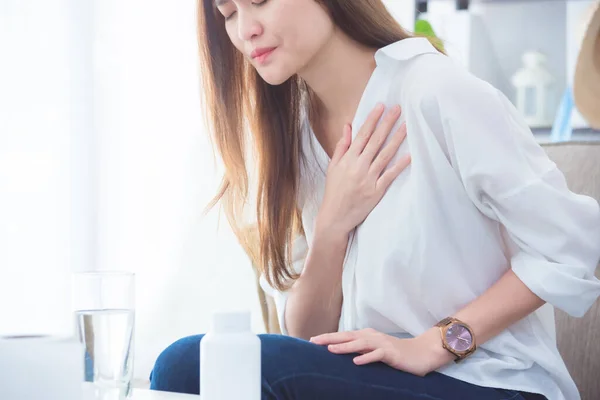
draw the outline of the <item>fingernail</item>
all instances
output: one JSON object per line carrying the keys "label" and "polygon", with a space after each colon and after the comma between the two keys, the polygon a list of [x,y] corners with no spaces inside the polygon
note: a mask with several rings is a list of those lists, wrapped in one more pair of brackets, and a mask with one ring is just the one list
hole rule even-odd
{"label": "fingernail", "polygon": [[379,111],[383,111],[385,107],[383,103],[378,103],[376,107],[376,110]]}
{"label": "fingernail", "polygon": [[392,113],[395,114],[399,114],[401,110],[400,106],[399,105],[395,105],[392,109]]}

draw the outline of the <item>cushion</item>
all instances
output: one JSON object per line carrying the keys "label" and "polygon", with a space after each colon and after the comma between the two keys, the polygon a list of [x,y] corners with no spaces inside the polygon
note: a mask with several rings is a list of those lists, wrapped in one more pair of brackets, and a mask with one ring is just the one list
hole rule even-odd
{"label": "cushion", "polygon": [[[559,310],[555,310],[558,348],[567,366],[579,389],[583,400],[600,400],[600,302],[596,302],[583,318],[574,318]],[[546,152],[564,174],[570,189],[574,192],[591,196],[600,202],[600,142],[566,142],[560,143],[543,145]],[[596,276],[600,278],[600,264],[596,271]]]}

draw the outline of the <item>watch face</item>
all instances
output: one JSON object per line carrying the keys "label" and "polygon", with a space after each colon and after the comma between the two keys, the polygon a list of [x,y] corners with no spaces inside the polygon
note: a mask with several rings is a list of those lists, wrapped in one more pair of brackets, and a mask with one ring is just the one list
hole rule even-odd
{"label": "watch face", "polygon": [[446,339],[447,343],[454,351],[463,352],[469,349],[473,343],[473,339],[468,329],[463,325],[454,323],[456,324],[451,325],[446,332]]}

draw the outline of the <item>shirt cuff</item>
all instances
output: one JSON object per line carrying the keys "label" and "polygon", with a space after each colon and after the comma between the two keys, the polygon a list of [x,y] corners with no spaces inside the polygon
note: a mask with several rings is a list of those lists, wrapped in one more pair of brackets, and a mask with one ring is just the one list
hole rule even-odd
{"label": "shirt cuff", "polygon": [[589,276],[588,269],[583,266],[561,264],[533,256],[521,250],[513,257],[511,263],[513,271],[533,293],[545,301],[575,317],[582,317],[594,303],[600,295],[600,281],[594,276]]}

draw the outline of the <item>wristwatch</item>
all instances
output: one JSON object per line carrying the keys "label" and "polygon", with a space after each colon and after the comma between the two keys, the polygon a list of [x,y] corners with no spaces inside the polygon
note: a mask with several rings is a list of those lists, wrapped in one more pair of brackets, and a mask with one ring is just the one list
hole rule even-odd
{"label": "wristwatch", "polygon": [[465,323],[455,318],[447,317],[435,325],[440,328],[442,344],[445,349],[456,356],[455,362],[459,362],[475,352],[477,347],[472,329]]}

